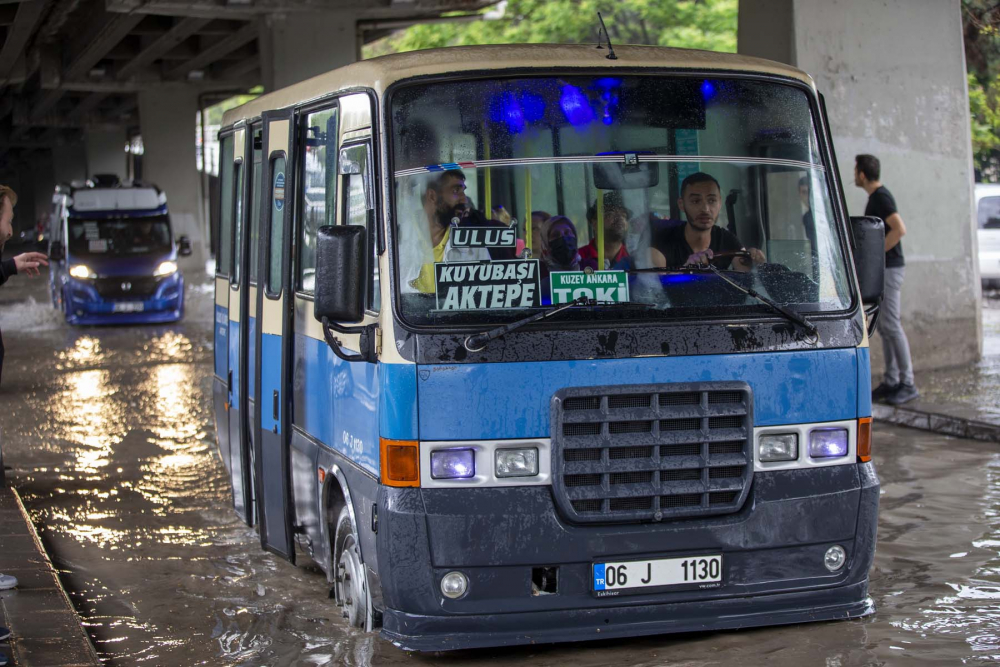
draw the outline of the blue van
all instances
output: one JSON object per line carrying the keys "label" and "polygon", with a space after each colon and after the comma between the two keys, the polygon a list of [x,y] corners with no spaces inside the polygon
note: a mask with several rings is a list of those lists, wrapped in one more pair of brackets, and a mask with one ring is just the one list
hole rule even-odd
{"label": "blue van", "polygon": [[517,45],[430,50],[365,60],[268,94],[226,112],[220,134],[221,227],[215,291],[214,413],[219,452],[232,481],[234,510],[259,532],[262,547],[291,562],[307,555],[327,573],[317,589],[331,592],[350,623],[407,649],[426,651],[605,638],[857,618],[875,611],[867,586],[875,548],[879,485],[872,459],[869,340],[881,296],[884,255],[882,222],[848,216],[822,99],[808,74],[781,64],[733,55],[647,47],[618,47],[614,61],[589,45]]}
{"label": "blue van", "polygon": [[178,256],[190,255],[191,251],[189,239],[182,235],[175,243],[165,194],[155,186],[136,182],[121,184],[116,177],[97,177],[85,182],[58,186],[54,195],[50,227],[50,288],[53,306],[63,311],[67,322],[73,325],[159,323],[179,321],[184,314],[184,279],[177,265]]}

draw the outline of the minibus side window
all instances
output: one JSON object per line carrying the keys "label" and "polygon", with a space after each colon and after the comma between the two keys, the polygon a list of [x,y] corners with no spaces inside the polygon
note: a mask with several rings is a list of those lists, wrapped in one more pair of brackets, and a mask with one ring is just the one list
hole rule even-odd
{"label": "minibus side window", "polygon": [[219,246],[217,250],[216,275],[229,277],[231,271],[234,197],[239,195],[234,191],[234,137],[230,135],[221,139],[220,179],[221,207],[219,237]]}
{"label": "minibus side window", "polygon": [[242,159],[235,164],[234,175],[235,186],[234,191],[235,204],[234,211],[234,220],[235,228],[233,236],[234,258],[232,277],[232,283],[234,287],[239,285],[242,273],[243,246],[242,245],[243,238],[244,174],[244,164]]}
{"label": "minibus side window", "polygon": [[[286,176],[285,171],[286,160],[284,156],[280,156],[273,159],[271,172],[273,176],[271,208],[269,218],[270,222],[267,279],[267,296],[277,296],[282,291],[282,265],[284,234],[284,207],[285,203],[284,192],[287,188],[284,184]],[[280,188],[282,198],[278,197]]]}
{"label": "minibus side window", "polygon": [[304,138],[305,149],[303,153],[301,200],[299,209],[301,216],[298,244],[299,252],[296,288],[303,293],[312,294],[314,290],[316,259],[316,234],[320,226],[336,224],[337,157],[338,107],[311,112],[304,118],[300,136]]}
{"label": "minibus side window", "polygon": [[249,270],[249,282],[256,285],[258,273],[257,267],[259,252],[260,220],[262,173],[262,132],[259,128],[253,131],[253,177],[251,197],[250,241]]}
{"label": "minibus side window", "polygon": [[[368,213],[372,200],[369,190],[368,155],[368,145],[358,145],[342,149],[342,166],[348,166],[342,171],[352,171],[343,176],[344,200],[344,224],[364,226],[368,228],[369,217]],[[379,270],[378,263],[378,249],[375,229],[369,228],[367,236],[370,250],[369,259],[372,270],[372,279],[369,283],[367,301],[369,310],[375,312],[380,310]]]}

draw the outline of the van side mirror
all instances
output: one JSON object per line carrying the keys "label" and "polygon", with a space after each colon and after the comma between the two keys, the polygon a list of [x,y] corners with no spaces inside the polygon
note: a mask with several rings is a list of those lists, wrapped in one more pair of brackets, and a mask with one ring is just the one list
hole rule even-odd
{"label": "van side mirror", "polygon": [[189,237],[185,236],[180,236],[178,240],[178,255],[183,256],[188,256],[192,254],[192,248],[191,243]]}
{"label": "van side mirror", "polygon": [[65,257],[65,250],[61,241],[51,241],[49,247],[49,259],[55,261],[62,261]]}
{"label": "van side mirror", "polygon": [[366,242],[367,230],[361,225],[321,226],[317,231],[314,315],[319,321],[325,318],[330,322],[356,323],[363,319],[364,311],[366,264]]}

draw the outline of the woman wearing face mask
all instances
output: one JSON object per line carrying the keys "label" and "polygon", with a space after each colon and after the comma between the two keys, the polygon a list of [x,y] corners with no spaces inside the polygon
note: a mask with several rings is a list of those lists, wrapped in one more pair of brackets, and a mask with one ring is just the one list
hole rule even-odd
{"label": "woman wearing face mask", "polygon": [[564,216],[557,215],[549,219],[545,236],[547,249],[542,254],[543,264],[542,273],[546,275],[553,271],[579,271],[581,259],[578,250],[577,232],[575,226],[571,220]]}

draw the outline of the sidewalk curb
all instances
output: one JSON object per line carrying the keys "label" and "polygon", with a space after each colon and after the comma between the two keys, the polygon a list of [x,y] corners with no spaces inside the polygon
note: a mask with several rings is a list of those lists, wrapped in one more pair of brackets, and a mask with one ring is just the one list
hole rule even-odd
{"label": "sidewalk curb", "polygon": [[904,406],[892,406],[874,402],[872,406],[873,417],[878,421],[979,441],[1000,443],[1000,424],[991,423],[937,412],[932,412]]}
{"label": "sidewalk curb", "polygon": [[[13,653],[13,664],[28,667],[41,664],[38,660],[44,660],[46,665],[73,667],[98,667],[102,664],[80,616],[73,605],[16,489],[9,484],[4,491],[9,492],[14,500],[26,525],[26,529],[36,551],[43,561],[35,561],[34,569],[44,571],[43,577],[51,577],[53,583],[50,589],[56,597],[55,609],[39,612],[31,618],[11,617],[9,606],[17,607],[18,597],[0,601],[4,608],[12,634],[10,642]],[[45,620],[41,625],[51,624],[54,628],[62,617],[72,637],[55,637],[66,641],[53,643],[50,639],[39,641],[36,632],[24,637],[25,630],[33,629],[40,621],[41,615],[45,615]],[[40,587],[20,586],[12,591],[27,596],[38,591]],[[86,655],[79,653],[85,650]]]}

